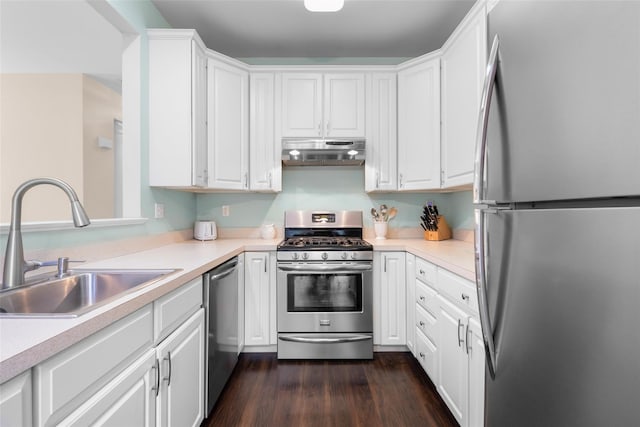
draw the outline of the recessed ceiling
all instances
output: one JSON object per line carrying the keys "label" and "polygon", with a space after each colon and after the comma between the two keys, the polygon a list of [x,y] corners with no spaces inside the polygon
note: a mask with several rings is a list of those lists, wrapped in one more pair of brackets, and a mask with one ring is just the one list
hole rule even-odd
{"label": "recessed ceiling", "polygon": [[305,58],[357,58],[368,57],[389,58],[416,57],[439,48],[475,2],[464,0],[346,0],[343,10],[332,13],[313,13],[306,10],[301,0],[151,0],[172,27],[196,29],[208,48],[236,58],[290,57]]}

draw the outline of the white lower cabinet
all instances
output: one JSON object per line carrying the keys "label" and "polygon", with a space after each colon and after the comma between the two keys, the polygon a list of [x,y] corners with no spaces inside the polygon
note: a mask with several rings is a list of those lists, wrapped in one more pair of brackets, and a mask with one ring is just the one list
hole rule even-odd
{"label": "white lower cabinet", "polygon": [[29,427],[33,425],[32,420],[32,380],[31,371],[28,371],[0,385],[0,426],[16,426]]}
{"label": "white lower cabinet", "polygon": [[438,314],[439,331],[438,344],[439,351],[438,362],[440,377],[437,385],[438,391],[456,419],[461,426],[467,426],[468,383],[469,371],[468,355],[465,351],[465,328],[468,323],[468,316],[464,312],[445,300],[442,296],[438,296],[439,309]]}
{"label": "white lower cabinet", "polygon": [[[472,292],[474,285],[467,280],[416,256],[414,264],[415,270],[408,270],[407,287],[413,286],[414,300],[407,299],[407,325],[412,325],[415,332],[414,355],[430,378],[461,427],[470,427],[483,426],[484,408],[484,388],[485,358],[482,331],[477,318],[477,300]],[[413,311],[409,306],[413,302]]]}
{"label": "white lower cabinet", "polygon": [[374,252],[374,341],[375,345],[406,345],[406,279],[405,275],[406,263],[406,252]]}
{"label": "white lower cabinet", "polygon": [[157,426],[188,427],[199,426],[205,416],[204,397],[205,364],[204,357],[205,332],[204,325],[204,309],[201,309],[156,347],[156,356],[159,362],[160,382],[157,404]]}
{"label": "white lower cabinet", "polygon": [[277,344],[276,315],[275,262],[275,256],[268,252],[245,252],[245,331],[244,335],[245,346],[262,346]]}
{"label": "white lower cabinet", "polygon": [[148,427],[156,425],[156,393],[155,389],[158,377],[156,361],[156,352],[150,348],[146,353],[81,406],[58,424],[60,426],[80,426],[95,425],[119,427],[129,425],[133,426]]}
{"label": "white lower cabinet", "polygon": [[[33,424],[37,426],[63,425],[68,426],[101,425],[110,426],[199,426],[204,417],[205,332],[204,313],[202,306],[202,279],[197,278],[159,299],[39,364],[30,371],[33,375]],[[24,423],[4,422],[4,417],[2,425],[30,425],[28,418]],[[14,402],[9,413],[14,418],[19,406]],[[12,384],[13,380],[1,386],[3,401],[5,396],[5,386]]]}

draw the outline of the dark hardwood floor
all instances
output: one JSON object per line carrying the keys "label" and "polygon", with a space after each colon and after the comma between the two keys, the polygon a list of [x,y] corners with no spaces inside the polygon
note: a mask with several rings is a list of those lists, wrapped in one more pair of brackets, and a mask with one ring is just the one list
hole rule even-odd
{"label": "dark hardwood floor", "polygon": [[275,353],[252,354],[244,353],[241,357],[225,389],[208,419],[204,420],[202,427],[226,426],[294,426],[298,427],[315,426],[347,427],[352,426],[372,427],[377,426],[392,426],[455,427],[457,423],[437,393],[434,386],[410,353],[375,353],[374,361],[278,361]]}

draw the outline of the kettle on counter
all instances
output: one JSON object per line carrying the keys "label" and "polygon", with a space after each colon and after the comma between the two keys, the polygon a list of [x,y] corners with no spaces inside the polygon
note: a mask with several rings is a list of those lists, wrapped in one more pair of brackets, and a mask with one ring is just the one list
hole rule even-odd
{"label": "kettle on counter", "polygon": [[217,237],[217,229],[215,221],[196,221],[194,225],[194,239],[203,241],[208,240],[215,240]]}

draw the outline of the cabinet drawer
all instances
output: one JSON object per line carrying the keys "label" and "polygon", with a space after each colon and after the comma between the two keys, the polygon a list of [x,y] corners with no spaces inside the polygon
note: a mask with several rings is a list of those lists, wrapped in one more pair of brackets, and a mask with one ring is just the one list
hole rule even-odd
{"label": "cabinet drawer", "polygon": [[435,316],[423,309],[420,305],[416,305],[416,325],[417,329],[430,339],[432,342],[436,343],[437,332],[436,325],[437,320]]}
{"label": "cabinet drawer", "polygon": [[439,291],[455,304],[462,308],[477,314],[478,310],[477,292],[476,289],[475,284],[461,277],[440,268],[438,271],[438,277]]}
{"label": "cabinet drawer", "polygon": [[203,292],[202,277],[199,277],[166,295],[154,302],[154,342],[157,344],[165,338],[201,307],[203,302]]}
{"label": "cabinet drawer", "polygon": [[437,385],[439,381],[437,367],[438,367],[437,360],[437,348],[428,338],[419,331],[416,332],[416,349],[417,359],[427,374],[430,378],[434,385]]}
{"label": "cabinet drawer", "polygon": [[415,293],[416,303],[432,314],[435,315],[437,312],[437,292],[428,286],[421,282],[422,281],[417,280],[416,283]]}
{"label": "cabinet drawer", "polygon": [[152,345],[153,325],[151,304],[143,308],[38,365],[34,369],[34,424],[39,426],[56,424],[60,419],[68,414],[109,381]]}
{"label": "cabinet drawer", "polygon": [[437,290],[436,280],[437,276],[437,268],[435,265],[428,262],[416,256],[416,268],[415,273],[417,278]]}

